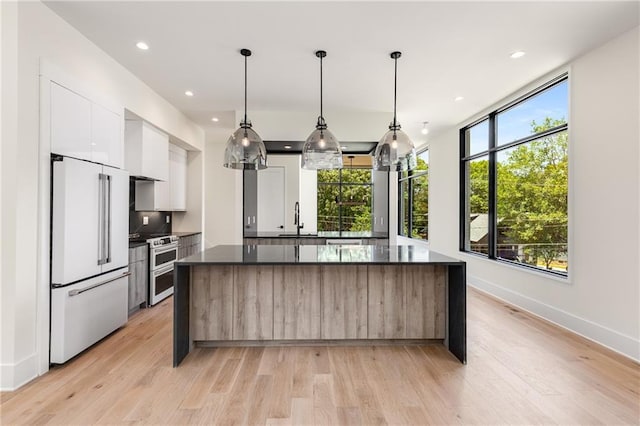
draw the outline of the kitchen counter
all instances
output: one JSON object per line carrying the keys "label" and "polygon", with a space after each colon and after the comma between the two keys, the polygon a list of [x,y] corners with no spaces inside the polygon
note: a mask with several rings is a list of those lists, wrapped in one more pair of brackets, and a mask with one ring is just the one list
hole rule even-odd
{"label": "kitchen counter", "polygon": [[337,231],[322,231],[313,233],[304,232],[303,228],[298,236],[295,231],[289,232],[261,232],[254,234],[245,235],[244,238],[316,238],[339,239],[358,239],[381,238],[388,238],[388,234],[382,233],[374,233],[366,231],[345,231],[341,232]]}
{"label": "kitchen counter", "polygon": [[317,344],[407,344],[444,344],[460,362],[466,363],[466,266],[465,262],[416,246],[331,245],[327,246],[254,245],[221,245],[184,258],[174,264],[174,366],[178,366],[194,346],[219,346]]}
{"label": "kitchen counter", "polygon": [[169,235],[174,235],[180,237],[185,237],[193,235],[201,234],[203,232],[199,231],[195,231],[191,232],[173,232]]}
{"label": "kitchen counter", "polygon": [[178,260],[176,264],[195,265],[233,264],[252,265],[297,264],[376,264],[380,265],[389,264],[427,264],[456,265],[463,262],[430,250],[424,247],[407,245],[398,246],[354,245],[302,246],[280,245],[219,245],[188,257]]}
{"label": "kitchen counter", "polygon": [[148,243],[146,242],[129,242],[129,249],[139,247],[144,245],[148,245]]}

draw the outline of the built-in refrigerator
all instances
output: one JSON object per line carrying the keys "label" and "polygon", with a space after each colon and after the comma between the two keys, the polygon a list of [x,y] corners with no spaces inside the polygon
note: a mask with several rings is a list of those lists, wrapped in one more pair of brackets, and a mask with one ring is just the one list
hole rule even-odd
{"label": "built-in refrigerator", "polygon": [[67,157],[52,155],[51,276],[51,320],[50,363],[64,363],[126,323],[128,312],[128,229],[129,176],[126,171],[99,164]]}

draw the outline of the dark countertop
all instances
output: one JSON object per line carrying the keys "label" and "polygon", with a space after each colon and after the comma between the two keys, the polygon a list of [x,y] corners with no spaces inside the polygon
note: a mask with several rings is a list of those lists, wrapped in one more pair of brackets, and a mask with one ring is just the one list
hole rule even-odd
{"label": "dark countertop", "polygon": [[146,246],[149,244],[146,242],[129,242],[129,247],[130,249],[142,246]]}
{"label": "dark countertop", "polygon": [[192,232],[173,232],[169,235],[174,235],[180,237],[185,237],[203,233],[200,231],[196,231]]}
{"label": "dark countertop", "polygon": [[464,264],[464,262],[429,250],[421,246],[404,245],[400,246],[352,245],[304,246],[282,245],[220,245],[177,261],[175,265],[237,264],[260,265],[303,264],[442,264],[446,265],[455,264]]}
{"label": "dark countertop", "polygon": [[308,233],[301,230],[299,237],[295,232],[261,232],[254,235],[245,235],[244,238],[317,238],[340,239],[358,239],[381,238],[388,238],[388,234],[374,233],[366,231],[357,232],[355,231],[345,231],[341,232],[337,231],[322,231],[315,233]]}

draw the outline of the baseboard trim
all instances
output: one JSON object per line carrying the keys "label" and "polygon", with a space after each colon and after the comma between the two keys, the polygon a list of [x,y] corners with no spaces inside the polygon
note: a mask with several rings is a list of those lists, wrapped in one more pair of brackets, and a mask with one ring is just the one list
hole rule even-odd
{"label": "baseboard trim", "polygon": [[540,317],[596,343],[635,361],[640,363],[640,341],[609,328],[541,302],[530,297],[473,276],[467,276],[468,285],[497,298],[514,305],[523,310]]}
{"label": "baseboard trim", "polygon": [[38,359],[35,353],[27,357],[17,363],[11,364],[0,364],[0,391],[12,391],[17,389],[32,380],[38,376]]}

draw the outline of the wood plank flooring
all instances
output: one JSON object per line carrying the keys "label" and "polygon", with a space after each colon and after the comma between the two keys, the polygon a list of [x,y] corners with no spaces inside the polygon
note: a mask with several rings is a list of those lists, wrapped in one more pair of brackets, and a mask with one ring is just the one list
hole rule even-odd
{"label": "wood plank flooring", "polygon": [[213,424],[295,425],[382,424],[576,424],[640,424],[640,365],[582,338],[471,289],[468,293],[468,365],[462,365],[441,346],[371,347],[198,348],[193,351],[178,369],[172,368],[172,299],[136,314],[125,327],[64,366],[57,367],[17,391],[1,393],[0,420],[2,424]]}

